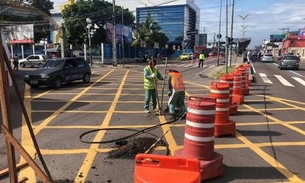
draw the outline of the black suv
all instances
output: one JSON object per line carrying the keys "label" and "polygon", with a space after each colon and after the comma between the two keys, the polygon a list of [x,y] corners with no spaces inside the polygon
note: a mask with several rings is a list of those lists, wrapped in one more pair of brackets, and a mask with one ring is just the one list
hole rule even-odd
{"label": "black suv", "polygon": [[25,75],[24,80],[27,84],[31,86],[31,88],[37,88],[40,86],[46,86],[53,87],[56,89],[61,87],[63,83],[71,82],[77,80],[81,80],[85,83],[89,83],[91,75],[91,69],[88,63],[83,58],[77,57],[71,57],[67,58],[60,58],[50,59],[46,61],[42,68],[31,72]]}

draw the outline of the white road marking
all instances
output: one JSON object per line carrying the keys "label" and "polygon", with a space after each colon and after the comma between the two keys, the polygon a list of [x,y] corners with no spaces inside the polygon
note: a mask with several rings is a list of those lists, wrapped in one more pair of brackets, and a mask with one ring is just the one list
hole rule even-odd
{"label": "white road marking", "polygon": [[304,86],[305,86],[305,81],[302,79],[298,77],[291,77],[294,79],[298,82]]}
{"label": "white road marking", "polygon": [[273,84],[272,83],[272,81],[267,77],[265,73],[259,73],[259,74],[264,82],[265,83]]}
{"label": "white road marking", "polygon": [[288,86],[293,87],[295,86],[293,85],[280,75],[274,75],[284,86]]}
{"label": "white road marking", "polygon": [[295,74],[296,75],[301,76],[299,77],[304,77],[304,76],[294,71],[290,70],[288,71],[291,72]]}
{"label": "white road marking", "polygon": [[252,62],[251,61],[251,66],[253,70],[253,73],[256,73],[256,71]]}

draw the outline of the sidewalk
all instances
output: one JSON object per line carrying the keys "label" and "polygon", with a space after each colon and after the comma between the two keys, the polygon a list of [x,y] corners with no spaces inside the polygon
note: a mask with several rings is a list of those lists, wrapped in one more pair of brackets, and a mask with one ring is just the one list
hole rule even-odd
{"label": "sidewalk", "polygon": [[[218,66],[211,67],[207,69],[206,69],[200,73],[200,77],[201,76],[205,78],[208,78],[212,80],[218,79],[219,78],[215,78],[215,73],[225,71],[225,64],[226,63],[222,62],[218,64],[220,65]],[[243,62],[243,57],[241,56],[232,56],[231,61],[231,67],[236,67],[242,64]]]}

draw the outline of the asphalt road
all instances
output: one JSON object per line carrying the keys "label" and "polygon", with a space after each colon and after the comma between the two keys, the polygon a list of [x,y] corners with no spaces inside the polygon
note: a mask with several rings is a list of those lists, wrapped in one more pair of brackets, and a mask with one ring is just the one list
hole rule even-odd
{"label": "asphalt road", "polygon": [[[161,125],[169,121],[168,115],[143,114],[143,100],[144,96],[143,85],[143,64],[134,64],[123,67],[94,67],[91,83],[87,84],[79,83],[69,84],[58,90],[46,89],[32,90],[22,82],[22,75],[32,69],[18,71],[16,79],[22,95],[24,103],[32,123],[34,133],[39,144],[40,150],[51,174],[54,182],[94,182],[130,183],[134,182],[135,156],[138,152],[147,150],[157,138],[163,136],[164,143],[158,144],[150,154],[172,155],[184,146],[184,135],[185,119],[173,124]],[[223,174],[205,182],[305,182],[304,166],[305,124],[304,120],[305,100],[302,83],[292,77],[297,77],[303,80],[305,67],[303,64],[300,70],[295,72],[287,70],[279,71],[274,64],[254,62],[256,82],[251,85],[249,95],[245,95],[244,103],[238,106],[238,113],[230,116],[230,120],[236,122],[236,131],[235,135],[215,137],[214,151],[223,156]],[[166,67],[181,70],[185,80],[187,96],[185,100],[187,106],[189,96],[204,97],[209,97],[211,82],[217,82],[217,79],[202,77],[201,73],[208,73],[216,70],[215,60],[205,62],[205,68],[198,68],[186,61],[178,61],[169,63]],[[42,166],[36,154],[14,93],[14,89],[10,87],[9,91],[14,135],[39,166]],[[114,141],[144,129],[151,127],[158,124],[158,128],[153,128],[129,139],[127,146],[119,147]],[[29,182],[36,182],[40,180],[30,167],[20,170],[18,178],[27,177]],[[7,167],[6,148],[3,136],[0,141],[0,171]],[[285,85],[274,75],[279,75],[286,79],[292,86]],[[8,176],[0,177],[0,182],[9,182]],[[162,101],[164,109],[168,98],[165,94]],[[163,74],[165,65],[160,62],[159,69]],[[158,94],[162,94],[162,84],[160,80]],[[16,152],[17,162],[21,161],[19,154]],[[265,83],[267,77],[273,82]],[[80,141],[80,135],[87,133],[84,137]],[[261,73],[265,73],[266,77],[262,77]],[[90,134],[90,130],[98,130]],[[88,143],[93,141],[98,143]],[[168,147],[163,145],[167,143]]]}

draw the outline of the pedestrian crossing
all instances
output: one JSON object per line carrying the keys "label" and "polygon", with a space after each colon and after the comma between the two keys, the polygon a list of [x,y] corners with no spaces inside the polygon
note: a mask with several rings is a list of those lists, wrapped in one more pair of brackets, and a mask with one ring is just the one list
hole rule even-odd
{"label": "pedestrian crossing", "polygon": [[[180,64],[174,63],[176,64],[167,64],[167,67],[183,67],[188,68],[186,67],[191,68],[195,68],[197,67],[198,69],[198,65],[196,62],[195,64],[187,63]],[[156,66],[160,67],[164,67],[166,65],[164,64],[159,64]],[[203,65],[203,69],[204,68],[209,66],[210,68],[211,64],[206,64],[208,65]]]}
{"label": "pedestrian crossing", "polygon": [[[273,84],[273,82],[277,82],[278,81],[283,85],[289,87],[295,87],[295,85],[291,82],[294,81],[295,81],[300,84],[304,86],[305,86],[305,78],[301,77],[292,77],[294,76],[284,78],[283,76],[275,74],[270,76],[270,75],[268,76],[264,73],[258,73],[263,82],[269,84]],[[273,78],[275,79],[272,79]]]}

